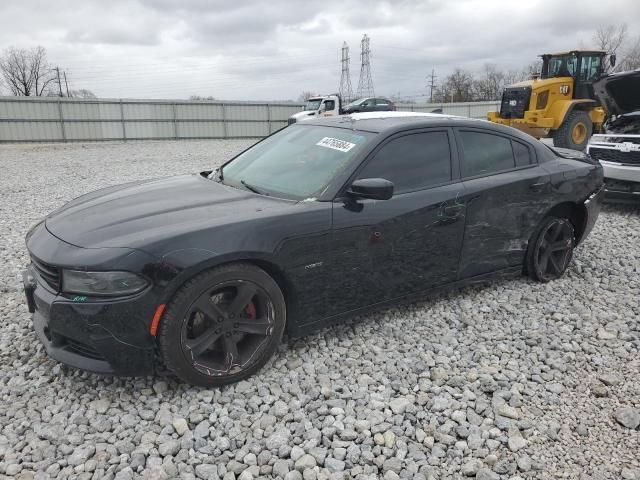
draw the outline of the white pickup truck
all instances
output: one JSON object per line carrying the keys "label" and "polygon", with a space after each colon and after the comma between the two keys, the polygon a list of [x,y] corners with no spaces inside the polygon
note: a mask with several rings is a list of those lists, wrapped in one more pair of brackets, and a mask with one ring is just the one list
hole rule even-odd
{"label": "white pickup truck", "polygon": [[341,114],[342,110],[342,104],[340,96],[336,94],[315,96],[308,99],[302,111],[296,113],[290,116],[288,120],[289,125],[308,118],[313,118],[319,116],[336,116]]}
{"label": "white pickup truck", "polygon": [[587,153],[602,164],[605,178],[605,197],[613,201],[626,202],[640,202],[640,70],[608,75],[594,84],[595,94],[606,109],[609,116],[605,125],[606,133],[593,135],[587,147]]}

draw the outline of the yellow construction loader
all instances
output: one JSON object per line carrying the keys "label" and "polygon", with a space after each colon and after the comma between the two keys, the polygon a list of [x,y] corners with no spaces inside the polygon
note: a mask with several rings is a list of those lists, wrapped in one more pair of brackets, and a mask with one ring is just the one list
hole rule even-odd
{"label": "yellow construction loader", "polygon": [[[488,120],[517,128],[538,138],[552,138],[555,146],[580,150],[584,150],[593,132],[600,132],[606,117],[605,111],[599,103],[594,93],[593,83],[605,75],[605,59],[608,52],[597,50],[575,50],[573,51],[542,55],[542,69],[539,77],[509,86],[503,91],[500,112],[488,112]],[[608,61],[615,66],[615,55],[610,55]]]}

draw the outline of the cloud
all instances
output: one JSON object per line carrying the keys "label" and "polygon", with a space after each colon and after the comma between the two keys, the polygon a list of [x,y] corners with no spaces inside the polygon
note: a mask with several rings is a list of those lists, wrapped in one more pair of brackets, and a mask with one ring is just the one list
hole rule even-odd
{"label": "cloud", "polygon": [[[74,88],[88,88],[106,97],[184,98],[196,94],[232,99],[295,99],[302,90],[336,92],[340,78],[340,49],[344,40],[351,46],[351,84],[358,86],[360,40],[365,32],[371,39],[371,66],[376,93],[383,95],[417,95],[426,93],[426,77],[433,67],[441,80],[457,66],[477,72],[488,62],[504,69],[515,69],[531,63],[540,53],[591,45],[591,36],[598,25],[640,18],[640,3],[635,0],[610,0],[604,8],[602,1],[558,2],[554,0],[515,2],[508,0],[407,0],[385,1],[351,0],[110,0],[106,2],[97,0],[45,2],[34,0],[0,3],[0,47],[42,45],[48,49],[50,62],[66,70]],[[640,35],[639,24],[629,21],[630,35]]]}

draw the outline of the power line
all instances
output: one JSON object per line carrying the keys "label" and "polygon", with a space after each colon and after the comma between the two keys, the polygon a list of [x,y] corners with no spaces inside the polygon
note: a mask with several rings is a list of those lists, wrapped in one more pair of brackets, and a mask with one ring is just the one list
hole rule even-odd
{"label": "power line", "polygon": [[366,97],[371,97],[375,96],[370,67],[370,54],[369,37],[365,34],[362,39],[361,44],[361,67],[357,93],[358,98]]}
{"label": "power line", "polygon": [[352,99],[353,95],[352,87],[350,77],[349,65],[350,61],[349,52],[349,48],[345,40],[342,49],[342,55],[341,64],[342,66],[339,93],[342,99],[345,103],[349,103]]}

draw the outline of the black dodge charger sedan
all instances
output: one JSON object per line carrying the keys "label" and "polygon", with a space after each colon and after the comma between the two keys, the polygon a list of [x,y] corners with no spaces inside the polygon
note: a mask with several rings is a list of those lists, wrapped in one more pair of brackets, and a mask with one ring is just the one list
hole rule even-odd
{"label": "black dodge charger sedan", "polygon": [[500,275],[525,273],[540,282],[560,278],[570,262],[574,248],[589,234],[598,215],[603,178],[602,167],[581,152],[554,150],[514,129],[482,121],[437,115],[396,112],[381,112],[312,120],[289,126],[252,146],[214,171],[131,183],[99,190],[71,201],[31,229],[25,238],[31,261],[23,276],[28,304],[38,336],[50,356],[69,365],[98,372],[137,375],[169,370],[189,383],[210,386],[233,382],[255,373],[272,356],[285,332],[293,337],[348,316],[403,299]]}

